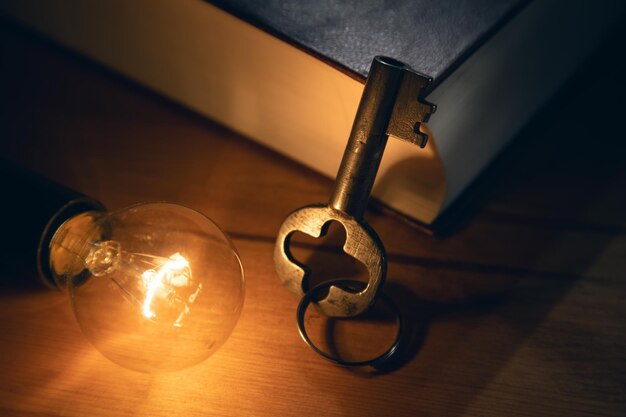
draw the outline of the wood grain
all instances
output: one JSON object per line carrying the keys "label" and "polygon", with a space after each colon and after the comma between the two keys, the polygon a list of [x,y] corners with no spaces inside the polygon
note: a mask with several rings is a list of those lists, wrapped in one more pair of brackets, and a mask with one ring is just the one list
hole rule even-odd
{"label": "wood grain", "polygon": [[[112,210],[145,200],[168,200],[192,207],[210,216],[232,236],[241,254],[247,278],[247,295],[242,317],[229,341],[211,359],[185,371],[150,376],[128,371],[104,359],[82,336],[64,294],[3,278],[0,288],[0,414],[14,416],[108,416],[283,415],[372,416],[389,415],[462,416],[625,416],[626,360],[626,281],[626,171],[620,126],[626,89],[619,81],[624,66],[611,66],[602,79],[582,85],[575,83],[535,119],[487,176],[489,184],[467,207],[469,221],[448,238],[430,237],[375,209],[365,215],[386,244],[390,260],[387,290],[404,313],[411,333],[394,368],[380,373],[339,368],[320,359],[300,341],[295,325],[296,300],[282,288],[274,272],[272,256],[275,233],[290,210],[329,198],[330,180],[43,41],[7,24],[1,26],[0,151],[4,157],[101,200]],[[295,253],[312,266],[319,277],[358,276],[363,272],[357,265],[338,263],[335,250],[341,243],[341,232],[333,231],[323,244],[297,237]],[[584,123],[576,110],[582,101],[605,102],[583,118],[597,123]],[[611,54],[601,51],[594,59],[605,65]]]}

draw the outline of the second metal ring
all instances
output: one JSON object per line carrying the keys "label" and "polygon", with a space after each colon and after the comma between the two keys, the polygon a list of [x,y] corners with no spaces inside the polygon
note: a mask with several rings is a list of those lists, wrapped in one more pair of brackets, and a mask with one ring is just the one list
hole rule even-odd
{"label": "second metal ring", "polygon": [[388,296],[381,292],[379,296],[391,309],[396,320],[397,332],[394,340],[391,346],[383,353],[371,359],[356,361],[348,361],[332,355],[318,348],[312,341],[308,335],[305,326],[305,318],[306,312],[310,304],[315,301],[323,291],[334,285],[340,287],[345,290],[358,291],[362,290],[367,284],[359,281],[344,279],[325,282],[315,287],[306,293],[299,303],[297,311],[297,323],[299,332],[303,340],[317,353],[323,357],[341,366],[354,367],[366,366],[379,367],[385,362],[389,360],[398,350],[404,331],[404,324],[400,312],[395,304]]}

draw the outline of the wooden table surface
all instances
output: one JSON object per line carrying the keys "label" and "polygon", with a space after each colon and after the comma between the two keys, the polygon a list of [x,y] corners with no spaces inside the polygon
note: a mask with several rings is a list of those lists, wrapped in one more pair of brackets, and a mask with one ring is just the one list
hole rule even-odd
{"label": "wooden table surface", "polygon": [[[176,373],[149,375],[131,372],[108,361],[82,337],[65,294],[9,280],[0,282],[0,416],[316,416],[625,416],[626,410],[626,167],[623,124],[625,88],[620,79],[626,67],[612,60],[618,47],[610,44],[579,74],[577,80],[536,118],[486,177],[485,184],[465,208],[465,220],[450,237],[431,237],[380,211],[371,209],[366,216],[386,245],[390,260],[387,291],[400,306],[411,332],[394,367],[383,372],[343,369],[321,359],[302,342],[295,327],[296,300],[279,284],[272,262],[274,239],[281,222],[290,211],[305,204],[327,200],[332,181],[40,39],[4,23],[0,27],[0,155],[99,199],[113,210],[140,201],[166,200],[190,206],[208,215],[228,232],[239,250],[246,273],[247,291],[243,314],[229,341],[213,356],[196,366]],[[312,263],[318,276],[356,276],[363,271],[349,262],[337,263],[333,251],[342,240],[337,231],[320,248],[306,238],[297,240],[297,256]],[[348,350],[386,341],[393,329],[386,320],[335,324],[335,338]],[[602,67],[601,78],[590,71]]]}

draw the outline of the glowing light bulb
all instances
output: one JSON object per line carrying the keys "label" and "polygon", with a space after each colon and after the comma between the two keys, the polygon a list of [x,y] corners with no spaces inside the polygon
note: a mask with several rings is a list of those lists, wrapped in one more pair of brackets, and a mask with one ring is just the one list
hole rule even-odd
{"label": "glowing light bulb", "polygon": [[54,234],[49,245],[50,270],[58,286],[67,287],[76,316],[83,332],[93,345],[112,361],[131,369],[142,371],[175,370],[198,363],[216,351],[230,335],[240,314],[244,295],[244,279],[240,261],[232,242],[214,223],[196,211],[169,203],[151,203],[133,206],[111,214],[98,211],[89,211],[73,217],[61,225]]}

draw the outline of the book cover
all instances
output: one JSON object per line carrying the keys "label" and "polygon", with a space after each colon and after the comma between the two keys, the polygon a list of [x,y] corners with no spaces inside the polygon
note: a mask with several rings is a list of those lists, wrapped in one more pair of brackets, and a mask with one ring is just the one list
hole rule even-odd
{"label": "book cover", "polygon": [[213,4],[246,21],[316,56],[362,80],[366,78],[373,56],[380,55],[394,57],[401,60],[416,70],[433,78],[433,88],[466,58],[527,5],[530,0],[446,0],[440,1],[418,0],[396,0],[392,1],[366,0],[303,2],[296,0],[211,0]]}

